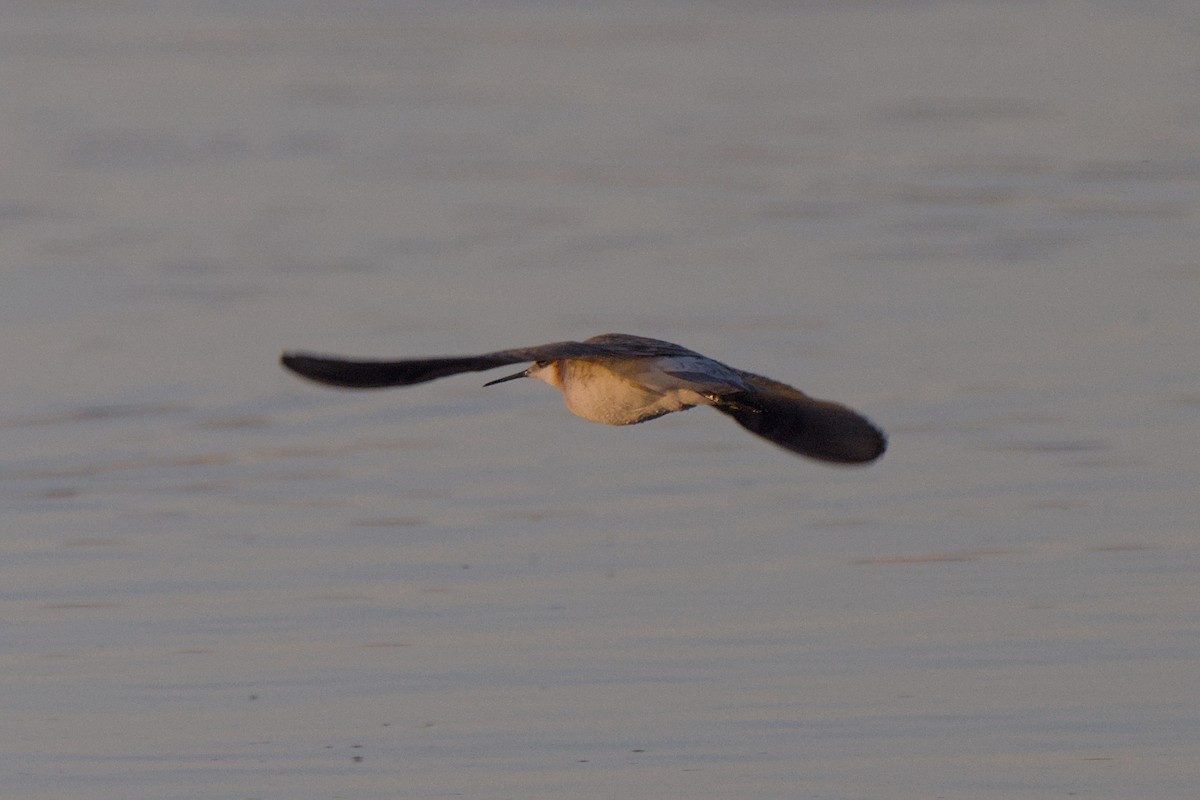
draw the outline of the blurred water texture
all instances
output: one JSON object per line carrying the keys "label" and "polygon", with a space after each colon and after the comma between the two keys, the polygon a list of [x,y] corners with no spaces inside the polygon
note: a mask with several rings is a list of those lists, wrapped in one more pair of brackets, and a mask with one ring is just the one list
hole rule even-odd
{"label": "blurred water texture", "polygon": [[[719,798],[1192,798],[1200,752],[1197,484],[1199,385],[1200,12],[1190,3],[329,3],[7,3],[0,12],[0,359],[6,378],[0,414],[0,679],[5,793],[24,798]],[[275,365],[285,347],[387,357],[470,352],[609,332],[658,336],[862,409],[891,432],[892,450],[875,468],[838,471],[791,458],[704,409],[621,430],[573,419],[547,387],[517,383],[483,390],[471,375],[400,392],[345,394],[299,383]]]}

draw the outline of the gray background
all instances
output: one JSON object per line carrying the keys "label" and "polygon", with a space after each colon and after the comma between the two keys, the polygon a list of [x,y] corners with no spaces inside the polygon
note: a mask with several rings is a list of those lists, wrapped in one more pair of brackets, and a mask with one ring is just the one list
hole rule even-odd
{"label": "gray background", "polygon": [[[0,443],[0,766],[5,796],[27,798],[913,798],[1194,798],[1200,755],[1198,534],[1200,15],[1193,2],[626,3],[28,2],[0,8]],[[388,393],[343,394],[295,381],[275,364],[285,347],[378,357],[462,353],[610,332],[658,336],[862,409],[890,431],[892,452],[869,470],[833,469],[789,457],[704,408],[624,430],[575,420],[549,388],[529,381],[482,390],[479,375]]]}

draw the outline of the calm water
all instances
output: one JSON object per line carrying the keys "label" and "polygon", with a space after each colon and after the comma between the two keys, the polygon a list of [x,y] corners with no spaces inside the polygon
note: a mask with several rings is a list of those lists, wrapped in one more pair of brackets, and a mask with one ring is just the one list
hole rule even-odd
{"label": "calm water", "polygon": [[[252,3],[5,4],[0,13],[0,360],[6,377],[0,415],[0,765],[5,795],[24,798],[888,798],[1193,798],[1200,759],[1200,539],[1196,457],[1200,449],[1200,14],[1191,3],[623,4]],[[483,390],[472,375],[401,392],[350,394],[299,383],[275,365],[284,347],[373,356],[459,353],[609,332],[655,335],[861,408],[891,432],[892,452],[869,470],[829,469],[779,452],[704,409],[623,430],[575,420],[545,385],[514,383]]]}

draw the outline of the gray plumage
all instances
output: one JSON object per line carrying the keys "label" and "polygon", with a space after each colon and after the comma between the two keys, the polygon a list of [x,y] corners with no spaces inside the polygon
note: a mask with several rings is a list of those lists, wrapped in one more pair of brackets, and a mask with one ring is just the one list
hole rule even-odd
{"label": "gray plumage", "polygon": [[528,369],[485,384],[489,385],[523,377],[539,378],[562,391],[567,408],[582,418],[606,424],[634,424],[699,405],[709,405],[737,421],[743,428],[791,452],[831,463],[860,464],[876,460],[886,449],[886,436],[866,418],[841,404],[811,398],[793,387],[756,374],[739,370],[670,342],[624,334],[603,334],[580,342],[566,341],[468,356],[393,360],[355,360],[301,353],[283,353],[282,365],[305,378],[324,384],[357,389],[412,385],[465,372],[483,371],[511,364],[533,362]]}

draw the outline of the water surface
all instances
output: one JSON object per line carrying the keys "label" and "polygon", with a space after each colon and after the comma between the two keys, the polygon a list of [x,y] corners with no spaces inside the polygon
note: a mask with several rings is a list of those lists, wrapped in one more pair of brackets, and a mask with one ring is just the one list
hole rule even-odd
{"label": "water surface", "polygon": [[[934,798],[1192,798],[1200,755],[1197,498],[1200,109],[1195,42],[1200,16],[1186,3],[634,4],[254,3],[7,4],[0,14],[0,271],[0,358],[6,378],[0,417],[0,683],[5,791],[21,798]],[[459,353],[606,333],[654,335],[859,407],[891,432],[891,452],[868,470],[829,469],[779,452],[704,409],[621,430],[575,420],[545,386],[515,382],[483,391],[472,375],[399,392],[350,394],[299,383],[275,365],[284,347],[379,356]]]}

